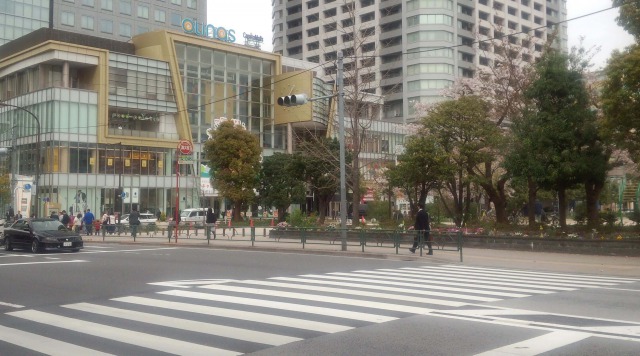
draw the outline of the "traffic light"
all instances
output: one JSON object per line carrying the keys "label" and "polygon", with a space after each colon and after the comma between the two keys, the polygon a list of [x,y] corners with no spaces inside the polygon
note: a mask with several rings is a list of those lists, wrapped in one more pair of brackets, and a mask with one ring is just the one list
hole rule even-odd
{"label": "traffic light", "polygon": [[293,95],[279,97],[277,100],[278,105],[283,106],[296,106],[301,105],[307,103],[308,99],[306,95],[307,94],[295,94]]}

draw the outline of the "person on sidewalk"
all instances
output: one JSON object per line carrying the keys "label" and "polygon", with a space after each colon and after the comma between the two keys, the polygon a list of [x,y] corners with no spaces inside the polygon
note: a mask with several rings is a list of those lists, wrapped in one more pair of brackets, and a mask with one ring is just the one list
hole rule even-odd
{"label": "person on sidewalk", "polygon": [[210,238],[211,230],[213,228],[214,233],[213,235],[215,240],[215,224],[217,220],[216,216],[217,215],[213,212],[211,207],[209,207],[206,213],[206,220],[207,234],[207,238]]}
{"label": "person on sidewalk", "polygon": [[416,234],[412,248],[408,249],[414,254],[418,245],[420,240],[420,236],[423,235],[423,238],[427,245],[428,249],[428,255],[433,255],[432,244],[430,238],[430,227],[429,216],[425,209],[425,205],[419,202],[419,210],[416,216],[414,227]]}
{"label": "person on sidewalk", "polygon": [[129,222],[131,229],[131,236],[136,239],[138,227],[140,224],[140,215],[137,209],[133,209],[129,216]]}
{"label": "person on sidewalk", "polygon": [[95,217],[93,214],[90,210],[91,209],[87,209],[86,212],[82,218],[83,225],[85,226],[86,233],[88,236],[92,235],[93,225],[94,219],[95,221]]}

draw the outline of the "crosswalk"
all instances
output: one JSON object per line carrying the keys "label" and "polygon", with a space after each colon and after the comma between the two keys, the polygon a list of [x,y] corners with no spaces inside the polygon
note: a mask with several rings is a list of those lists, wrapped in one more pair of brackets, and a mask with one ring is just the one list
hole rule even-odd
{"label": "crosswalk", "polygon": [[0,354],[7,350],[23,350],[52,355],[155,354],[159,353],[201,355],[237,355],[375,324],[383,323],[415,315],[432,315],[437,311],[480,310],[496,301],[594,288],[607,288],[635,283],[639,279],[527,271],[453,265],[431,265],[405,268],[365,270],[269,278],[265,280],[215,280],[189,281],[185,288],[171,288],[171,282],[152,283],[163,287],[157,293],[125,296],[103,301],[75,303],[41,309],[23,309],[6,313],[0,319]]}

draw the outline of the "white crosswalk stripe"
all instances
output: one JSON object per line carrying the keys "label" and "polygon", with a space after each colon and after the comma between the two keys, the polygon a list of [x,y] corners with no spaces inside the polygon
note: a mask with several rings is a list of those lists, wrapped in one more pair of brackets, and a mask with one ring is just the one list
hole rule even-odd
{"label": "white crosswalk stripe", "polygon": [[[429,315],[437,311],[447,311],[451,316],[458,311],[483,315],[484,304],[511,298],[524,298],[586,288],[596,288],[638,282],[638,279],[527,271],[455,265],[432,265],[426,266],[273,277],[265,280],[191,280],[187,284],[174,281],[149,283],[161,289],[153,296],[124,296],[101,302],[67,304],[45,310],[27,309],[5,313],[21,322],[4,325],[0,319],[0,355],[4,344],[11,344],[31,351],[52,355],[140,354],[140,350],[148,348],[150,354],[157,352],[180,354],[234,355],[254,352],[269,347],[275,347],[321,335],[346,331],[366,325],[383,323],[414,315]],[[76,341],[78,333],[102,341],[98,343]],[[496,308],[486,312],[497,316]],[[517,348],[519,343],[508,347]]]}

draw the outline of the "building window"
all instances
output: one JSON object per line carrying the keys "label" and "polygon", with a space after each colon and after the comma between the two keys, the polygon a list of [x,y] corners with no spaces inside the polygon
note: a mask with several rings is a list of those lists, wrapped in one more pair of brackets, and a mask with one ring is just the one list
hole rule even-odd
{"label": "building window", "polygon": [[75,26],[75,14],[71,12],[67,12],[63,11],[61,13],[61,24],[72,27]]}
{"label": "building window", "polygon": [[131,0],[120,0],[119,4],[120,6],[120,13],[126,15],[131,15],[132,13],[132,9]]}
{"label": "building window", "polygon": [[171,3],[175,5],[181,6],[182,4],[182,0],[171,0]]}
{"label": "building window", "polygon": [[123,23],[120,23],[119,28],[120,32],[119,33],[120,36],[127,37],[131,38],[131,25]]}
{"label": "building window", "polygon": [[136,35],[138,35],[144,33],[149,32],[149,27],[143,26],[138,26],[140,25],[136,26]]}
{"label": "building window", "polygon": [[154,17],[155,21],[162,22],[162,23],[166,22],[166,15],[165,11],[156,9],[154,13]]}
{"label": "building window", "polygon": [[83,6],[94,7],[95,5],[95,0],[82,0],[82,4]]}
{"label": "building window", "polygon": [[176,26],[181,26],[182,18],[180,14],[178,13],[172,13],[171,16],[171,25]]}
{"label": "building window", "polygon": [[148,6],[144,5],[138,5],[137,10],[137,17],[147,19],[149,18],[149,10]]}
{"label": "building window", "polygon": [[197,9],[197,0],[187,0],[187,7],[191,9]]}
{"label": "building window", "polygon": [[94,30],[94,18],[90,16],[82,15],[81,18],[81,26],[83,29]]}
{"label": "building window", "polygon": [[113,0],[101,0],[101,9],[104,10],[109,11],[113,11]]}
{"label": "building window", "polygon": [[104,33],[107,33],[112,34],[113,32],[113,22],[110,20],[101,20],[100,25],[100,31]]}

